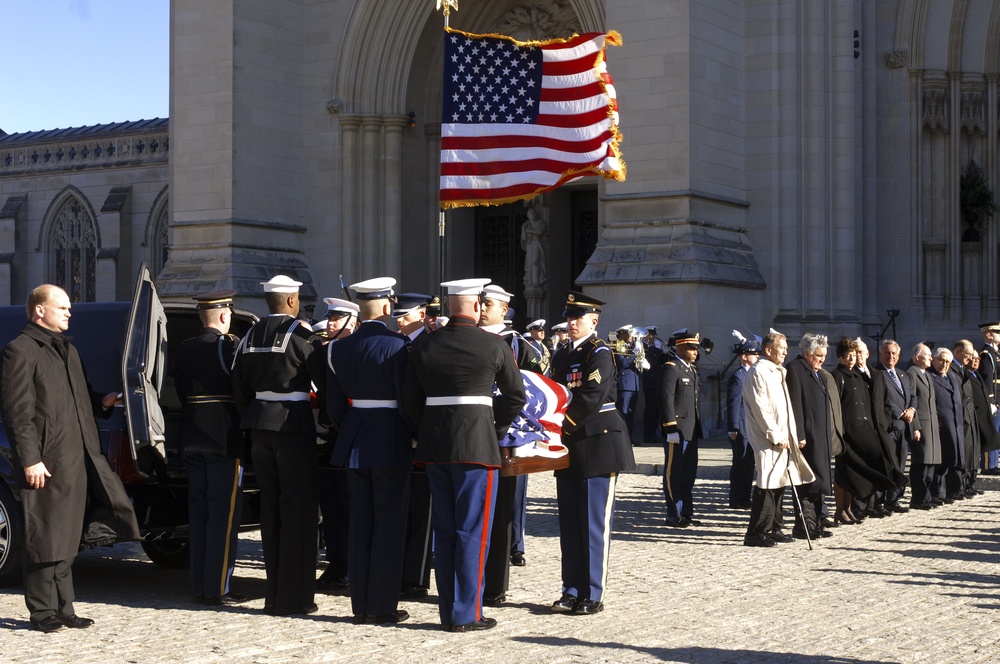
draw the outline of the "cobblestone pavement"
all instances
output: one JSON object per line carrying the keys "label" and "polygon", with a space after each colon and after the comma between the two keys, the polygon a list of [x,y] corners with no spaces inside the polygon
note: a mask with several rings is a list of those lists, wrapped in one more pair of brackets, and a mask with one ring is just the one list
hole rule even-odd
{"label": "cobblestone pavement", "polygon": [[133,544],[83,553],[74,567],[79,614],[97,619],[95,628],[46,634],[30,629],[19,588],[0,591],[0,627],[4,627],[0,662],[165,662],[485,662],[626,662],[653,661],[698,663],[791,662],[844,662],[963,663],[1000,661],[998,562],[1000,482],[986,479],[987,494],[929,512],[916,512],[839,528],[811,551],[800,541],[766,550],[741,546],[748,513],[725,509],[727,484],[719,479],[699,480],[695,492],[704,526],[677,531],[664,527],[660,477],[633,473],[620,478],[606,611],[594,616],[555,615],[547,608],[559,595],[559,556],[553,478],[531,476],[526,568],[513,568],[509,604],[486,612],[500,623],[491,631],[453,635],[439,630],[435,598],[402,604],[412,619],[395,627],[351,625],[349,601],[345,596],[317,595],[318,615],[283,618],[262,615],[263,571],[257,534],[243,535],[234,589],[254,598],[244,606],[211,611],[190,603],[185,572],[156,567]]}

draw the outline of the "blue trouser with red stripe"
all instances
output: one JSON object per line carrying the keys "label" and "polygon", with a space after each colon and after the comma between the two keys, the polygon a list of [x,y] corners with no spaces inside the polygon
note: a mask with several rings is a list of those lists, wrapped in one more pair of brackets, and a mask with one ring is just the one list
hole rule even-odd
{"label": "blue trouser with red stripe", "polygon": [[466,624],[481,620],[485,562],[488,554],[498,480],[498,469],[476,464],[446,463],[427,465],[426,469],[432,497],[432,524],[434,536],[435,575],[439,598],[439,611],[442,624],[446,626]]}

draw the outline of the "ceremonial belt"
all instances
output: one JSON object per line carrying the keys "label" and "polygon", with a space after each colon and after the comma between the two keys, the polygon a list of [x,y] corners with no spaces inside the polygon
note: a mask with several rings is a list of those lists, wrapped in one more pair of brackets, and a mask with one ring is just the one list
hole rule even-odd
{"label": "ceremonial belt", "polygon": [[603,404],[599,411],[600,412],[609,412],[616,409],[616,404],[612,402]]}
{"label": "ceremonial belt", "polygon": [[492,397],[484,396],[440,396],[438,397],[427,397],[426,402],[426,406],[444,406],[467,405],[482,405],[493,406],[493,401]]}
{"label": "ceremonial belt", "polygon": [[308,392],[291,392],[285,393],[269,391],[261,391],[256,393],[256,399],[264,401],[307,401],[311,398]]}
{"label": "ceremonial belt", "polygon": [[351,406],[355,408],[367,409],[384,408],[397,408],[398,404],[396,400],[384,400],[362,399],[355,399],[351,401]]}
{"label": "ceremonial belt", "polygon": [[199,395],[186,398],[187,403],[194,404],[219,403],[234,403],[234,398],[230,395]]}

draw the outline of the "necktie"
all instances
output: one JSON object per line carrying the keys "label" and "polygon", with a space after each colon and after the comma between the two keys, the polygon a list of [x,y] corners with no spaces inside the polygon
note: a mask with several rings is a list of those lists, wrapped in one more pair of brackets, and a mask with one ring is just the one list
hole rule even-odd
{"label": "necktie", "polygon": [[901,383],[894,369],[889,369],[889,373],[897,389],[902,393],[903,391]]}

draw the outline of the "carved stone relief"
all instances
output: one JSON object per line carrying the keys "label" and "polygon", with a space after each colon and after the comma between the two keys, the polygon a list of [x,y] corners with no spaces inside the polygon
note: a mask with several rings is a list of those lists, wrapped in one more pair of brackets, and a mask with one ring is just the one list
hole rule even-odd
{"label": "carved stone relief", "polygon": [[546,4],[542,2],[515,6],[506,13],[500,23],[499,31],[521,41],[568,36],[581,31],[580,23],[568,0],[550,0]]}
{"label": "carved stone relief", "polygon": [[987,130],[986,115],[986,100],[984,92],[980,90],[973,91],[964,91],[961,93],[960,108],[960,127],[970,132],[974,131],[979,133],[985,135]]}
{"label": "carved stone relief", "polygon": [[908,62],[908,51],[905,49],[897,49],[886,52],[885,56],[887,66],[891,69],[899,69],[907,66]]}
{"label": "carved stone relief", "polygon": [[948,131],[949,120],[948,115],[948,95],[946,89],[932,88],[924,90],[922,107],[923,123],[925,127],[932,131],[937,130]]}

